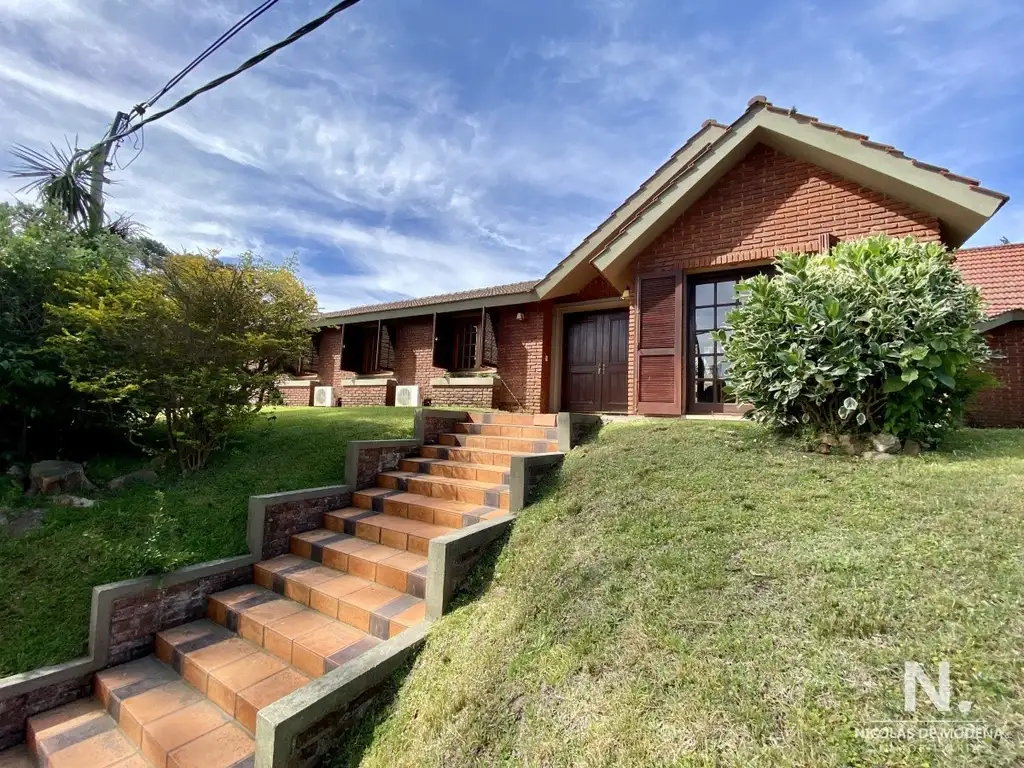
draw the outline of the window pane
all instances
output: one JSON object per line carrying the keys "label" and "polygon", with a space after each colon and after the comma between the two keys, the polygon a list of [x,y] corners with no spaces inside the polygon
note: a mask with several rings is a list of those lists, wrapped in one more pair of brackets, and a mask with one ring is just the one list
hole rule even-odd
{"label": "window pane", "polygon": [[729,360],[722,358],[718,360],[717,371],[717,377],[725,379],[729,366]]}
{"label": "window pane", "polygon": [[699,330],[715,329],[715,312],[714,308],[706,308],[702,309],[695,309],[695,328]]}
{"label": "window pane", "polygon": [[698,348],[701,354],[713,354],[715,351],[715,344],[710,333],[702,333],[697,335],[697,342]]}
{"label": "window pane", "polygon": [[731,304],[735,302],[735,290],[736,280],[730,280],[717,283],[717,304]]}
{"label": "window pane", "polygon": [[704,378],[713,376],[716,365],[716,358],[713,356],[697,356],[695,366],[695,378]]}
{"label": "window pane", "polygon": [[695,401],[698,402],[710,403],[715,402],[714,393],[714,380],[695,380]]}
{"label": "window pane", "polygon": [[715,302],[715,288],[714,284],[698,284],[695,288],[695,306],[702,306],[713,305]]}
{"label": "window pane", "polygon": [[723,328],[727,326],[726,315],[733,310],[732,306],[717,307],[716,323],[718,328]]}

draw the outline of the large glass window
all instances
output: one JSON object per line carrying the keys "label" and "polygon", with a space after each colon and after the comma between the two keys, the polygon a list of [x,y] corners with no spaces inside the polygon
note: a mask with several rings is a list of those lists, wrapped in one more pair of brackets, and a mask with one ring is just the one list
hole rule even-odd
{"label": "large glass window", "polygon": [[714,341],[712,332],[719,329],[727,329],[726,316],[737,304],[735,286],[740,277],[733,276],[727,279],[703,280],[693,284],[690,317],[690,355],[692,363],[690,402],[698,405],[705,404],[709,406],[733,402],[723,391],[728,381],[728,363],[721,344]]}

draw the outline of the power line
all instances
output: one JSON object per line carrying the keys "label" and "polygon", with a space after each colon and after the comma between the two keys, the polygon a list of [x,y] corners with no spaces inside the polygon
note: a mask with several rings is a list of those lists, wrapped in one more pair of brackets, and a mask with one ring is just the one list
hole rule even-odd
{"label": "power line", "polygon": [[[148,124],[156,121],[180,109],[199,96],[218,87],[257,65],[279,51],[311,33],[343,11],[357,4],[361,0],[343,0],[318,17],[299,28],[286,38],[275,44],[270,46],[246,61],[234,70],[211,81],[183,97],[169,107],[146,117],[131,127],[109,136],[88,150],[83,150],[78,154],[89,154],[95,152],[104,145],[120,141],[136,132]],[[140,104],[133,112],[138,115],[144,114],[145,106]]]}
{"label": "power line", "polygon": [[243,17],[211,44],[150,98],[145,104],[145,108],[151,107],[164,95],[175,86],[204,61],[228,42],[243,29],[254,21],[276,4],[280,0],[265,0],[262,4]]}

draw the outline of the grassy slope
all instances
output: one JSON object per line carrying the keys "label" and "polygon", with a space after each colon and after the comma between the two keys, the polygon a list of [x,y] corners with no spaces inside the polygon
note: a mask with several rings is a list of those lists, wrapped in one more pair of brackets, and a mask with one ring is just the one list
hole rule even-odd
{"label": "grassy slope", "polygon": [[[215,457],[207,470],[184,480],[170,477],[157,488],[136,488],[106,499],[94,509],[51,509],[43,528],[16,541],[0,535],[0,676],[70,659],[86,652],[91,586],[244,552],[248,495],[342,483],[347,440],[394,438],[412,434],[411,412],[392,408],[314,409],[297,408],[266,414],[240,432],[227,451]],[[146,461],[100,458],[90,463],[90,475],[102,477],[133,469]]]}
{"label": "grassy slope", "polygon": [[[389,706],[376,709],[338,749],[334,765],[691,765],[695,766],[1020,765],[1024,757],[1024,678],[1020,644],[1024,629],[1024,431],[964,432],[940,454],[883,464],[783,451],[746,425],[673,422],[607,426],[596,441],[570,454],[556,487],[521,515],[483,593],[440,621]],[[938,659],[951,660],[954,698],[974,701],[972,717],[1017,733],[1000,744],[868,742],[855,736],[854,727],[874,719],[901,719],[903,660],[922,661],[934,679]],[[936,717],[922,695],[917,718]]]}

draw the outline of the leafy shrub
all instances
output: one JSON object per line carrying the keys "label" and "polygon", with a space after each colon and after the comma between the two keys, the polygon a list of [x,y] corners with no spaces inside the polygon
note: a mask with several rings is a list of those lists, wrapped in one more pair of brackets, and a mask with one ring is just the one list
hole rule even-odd
{"label": "leafy shrub", "polygon": [[929,441],[961,422],[967,399],[987,381],[982,371],[990,350],[975,325],[985,317],[979,291],[963,282],[950,253],[939,244],[878,236],[839,244],[829,252],[818,254],[779,253],[774,276],[760,275],[740,283],[742,302],[728,317],[731,331],[717,333],[730,361],[731,390],[736,399],[753,404],[752,418],[779,427],[805,425],[832,433],[884,432]]}
{"label": "leafy shrub", "polygon": [[110,437],[104,432],[109,406],[100,408],[93,398],[72,388],[59,356],[48,346],[47,339],[60,328],[54,310],[73,301],[66,287],[84,279],[99,268],[107,271],[111,281],[128,279],[137,247],[116,236],[104,233],[90,237],[72,232],[58,210],[0,204],[0,455],[24,457],[73,451],[77,444],[95,447],[98,441],[106,442]]}
{"label": "leafy shrub", "polygon": [[246,254],[230,263],[219,260],[215,254],[169,254],[153,268],[138,269],[129,282],[100,268],[67,288],[76,301],[57,312],[65,327],[52,341],[72,379],[74,388],[118,409],[122,428],[138,434],[161,419],[169,450],[176,455],[183,473],[203,468],[213,452],[223,446],[233,428],[259,411],[285,367],[309,347],[308,325],[316,311],[316,301],[293,272],[292,265],[276,266]]}

